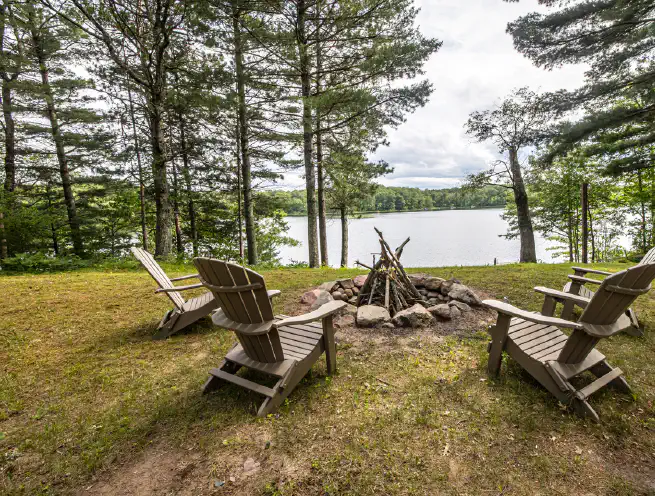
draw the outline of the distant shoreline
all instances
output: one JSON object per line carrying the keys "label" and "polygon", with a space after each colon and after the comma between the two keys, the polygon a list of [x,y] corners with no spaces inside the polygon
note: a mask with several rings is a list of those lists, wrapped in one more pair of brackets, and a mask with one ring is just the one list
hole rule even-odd
{"label": "distant shoreline", "polygon": [[[478,210],[499,209],[503,209],[506,205],[492,205],[488,206],[481,206],[466,208],[459,207],[443,208],[435,208],[416,210],[389,210],[367,211],[356,212],[349,214],[349,216],[396,213],[417,213],[435,211],[465,210]],[[285,212],[285,217],[306,217],[308,213],[298,214],[290,214]],[[338,218],[339,216],[338,212],[328,212],[326,217],[334,218]]]}

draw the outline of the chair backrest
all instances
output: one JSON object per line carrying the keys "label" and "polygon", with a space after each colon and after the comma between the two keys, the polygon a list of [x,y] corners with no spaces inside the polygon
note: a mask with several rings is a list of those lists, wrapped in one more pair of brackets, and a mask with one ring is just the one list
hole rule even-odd
{"label": "chair backrest", "polygon": [[[174,287],[173,283],[159,265],[151,254],[142,248],[132,247],[130,251],[162,289],[169,289]],[[185,303],[185,300],[179,292],[166,292],[167,295],[178,309],[182,310]]]}
{"label": "chair backrest", "polygon": [[[643,263],[606,277],[581,315],[579,322],[601,326],[610,326],[622,318],[626,318],[625,314],[637,297],[648,292],[651,288],[650,284],[655,278],[655,263]],[[594,347],[600,338],[592,336],[583,330],[577,330],[572,333],[557,360],[566,363],[577,363],[583,360]]]}
{"label": "chair backrest", "polygon": [[268,332],[263,334],[253,334],[248,332],[248,328],[256,328],[258,324],[272,322],[274,318],[272,305],[267,293],[264,278],[259,274],[251,270],[238,265],[222,261],[200,257],[193,260],[198,271],[201,283],[212,292],[216,300],[220,302],[220,308],[218,312],[224,313],[225,319],[221,319],[221,325],[234,331],[245,352],[251,359],[262,362],[271,363],[284,360],[281,343],[277,330],[273,328]]}
{"label": "chair backrest", "polygon": [[653,247],[647,252],[641,260],[640,259],[639,265],[651,263],[655,263],[655,247]]}

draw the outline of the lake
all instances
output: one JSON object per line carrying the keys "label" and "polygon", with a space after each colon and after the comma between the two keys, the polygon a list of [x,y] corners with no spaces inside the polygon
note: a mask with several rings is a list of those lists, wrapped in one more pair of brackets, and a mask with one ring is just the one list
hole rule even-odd
{"label": "lake", "polygon": [[[408,237],[412,239],[405,247],[401,260],[406,267],[448,266],[455,265],[482,265],[493,264],[495,257],[499,263],[519,262],[519,239],[509,240],[498,236],[506,233],[508,224],[501,217],[503,209],[482,209],[478,210],[452,210],[372,214],[360,219],[352,219],[349,223],[349,250],[348,265],[352,267],[357,259],[370,265],[373,252],[380,253],[378,237],[373,228],[380,229],[393,250]],[[294,261],[308,261],[307,246],[307,217],[286,217],[289,227],[288,235],[302,243],[296,247],[285,247],[280,251],[283,263]],[[328,219],[328,244],[330,265],[338,267],[340,260],[341,229],[339,219]],[[536,234],[537,259],[541,262],[558,262],[547,249],[553,243]]]}

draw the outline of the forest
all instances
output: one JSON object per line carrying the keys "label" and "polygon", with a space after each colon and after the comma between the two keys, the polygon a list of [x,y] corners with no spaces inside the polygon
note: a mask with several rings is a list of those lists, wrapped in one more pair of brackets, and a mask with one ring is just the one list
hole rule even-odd
{"label": "forest", "polygon": [[[516,50],[536,65],[548,70],[567,64],[587,63],[586,83],[577,90],[543,93],[520,87],[500,101],[471,113],[464,127],[469,139],[495,147],[499,158],[464,180],[462,188],[435,190],[379,186],[377,179],[393,171],[393,164],[370,159],[394,129],[431,98],[440,98],[424,75],[425,62],[438,55],[442,41],[422,35],[417,22],[418,10],[411,0],[297,0],[282,2],[229,0],[193,3],[176,0],[2,0],[0,7],[0,75],[2,79],[3,138],[0,201],[0,265],[12,266],[12,260],[32,257],[89,260],[124,256],[130,246],[141,245],[160,259],[204,254],[254,265],[275,262],[280,246],[294,241],[287,237],[284,215],[308,215],[308,266],[327,265],[327,240],[326,216],[338,214],[343,224],[341,245],[346,248],[349,216],[361,212],[505,206],[510,236],[521,240],[520,262],[536,262],[535,231],[558,242],[557,249],[571,261],[606,261],[622,256],[617,240],[628,235],[636,256],[655,244],[655,175],[653,171],[652,88],[655,83],[650,60],[642,54],[654,41],[647,26],[653,5],[649,1],[591,3],[546,2],[552,11],[525,15],[506,26]],[[301,172],[306,188],[292,192],[280,190],[278,184],[289,171]],[[603,25],[608,35],[597,39],[594,24]]]}
{"label": "forest", "polygon": [[[507,200],[506,190],[499,186],[487,186],[473,189],[469,188],[424,189],[404,187],[392,187],[378,186],[372,193],[361,198],[356,198],[351,207],[353,213],[380,212],[421,211],[421,210],[504,207]],[[290,191],[266,191],[261,193],[262,197],[267,197],[276,202],[280,209],[287,215],[307,215],[306,192],[302,190]],[[328,201],[328,213],[331,205]]]}

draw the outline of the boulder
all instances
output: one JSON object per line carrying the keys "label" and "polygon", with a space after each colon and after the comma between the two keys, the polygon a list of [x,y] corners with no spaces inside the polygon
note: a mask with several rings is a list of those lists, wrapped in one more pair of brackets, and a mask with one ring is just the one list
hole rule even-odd
{"label": "boulder", "polygon": [[342,291],[338,290],[332,292],[332,295],[333,299],[338,300],[346,301],[347,299],[345,295]]}
{"label": "boulder", "polygon": [[396,327],[420,327],[432,324],[434,320],[434,318],[430,312],[426,308],[419,304],[416,304],[409,308],[396,313],[392,320]]}
{"label": "boulder", "polygon": [[444,281],[444,279],[436,277],[430,277],[425,280],[425,281],[424,285],[427,290],[432,291],[439,291]]}
{"label": "boulder", "polygon": [[425,285],[425,280],[431,277],[427,274],[423,273],[409,273],[408,276],[413,285],[417,288],[422,287]]}
{"label": "boulder", "polygon": [[442,295],[447,296],[449,293],[452,287],[455,283],[455,281],[451,279],[452,280],[443,281],[439,289]]}
{"label": "boulder", "polygon": [[429,291],[427,294],[428,299],[435,299],[441,296],[441,293],[436,291]]}
{"label": "boulder", "polygon": [[342,279],[337,281],[343,289],[352,289],[353,286],[354,288],[354,284],[352,280],[352,279]]}
{"label": "boulder", "polygon": [[353,283],[355,287],[359,288],[363,287],[364,284],[368,276],[366,275],[358,275],[353,278]]}
{"label": "boulder", "polygon": [[447,304],[439,304],[429,308],[428,311],[434,316],[446,320],[450,320],[452,317],[451,311],[451,307]]}
{"label": "boulder", "polygon": [[329,281],[321,284],[318,288],[326,291],[331,292],[336,289],[337,283],[337,281]]}
{"label": "boulder", "polygon": [[317,290],[320,292],[314,302],[310,306],[310,310],[314,311],[313,310],[317,309],[324,304],[328,303],[328,302],[333,300],[332,296],[329,292],[322,290]]}
{"label": "boulder", "polygon": [[471,307],[467,304],[463,302],[457,300],[453,300],[449,302],[449,306],[458,308],[461,312],[467,312],[471,311]]}
{"label": "boulder", "polygon": [[458,283],[454,283],[451,287],[448,295],[451,299],[459,301],[465,303],[469,305],[478,306],[482,306],[482,301],[471,289],[464,285]]}
{"label": "boulder", "polygon": [[341,315],[334,320],[334,325],[337,329],[338,328],[350,327],[355,325],[355,316],[351,315]]}
{"label": "boulder", "polygon": [[344,292],[347,297],[348,298],[354,297],[353,296],[354,294],[352,290],[350,289],[345,289]]}
{"label": "boulder", "polygon": [[373,305],[365,305],[358,308],[356,321],[358,326],[365,327],[375,327],[391,320],[389,313],[384,307]]}
{"label": "boulder", "polygon": [[454,306],[450,306],[450,308],[451,318],[454,319],[461,317],[462,313],[458,307]]}
{"label": "boulder", "polygon": [[351,304],[347,304],[340,309],[339,310],[336,315],[341,316],[345,315],[349,315],[356,316],[357,312],[357,307]]}
{"label": "boulder", "polygon": [[300,300],[301,304],[313,304],[324,290],[318,288],[313,290],[305,292],[302,296]]}

